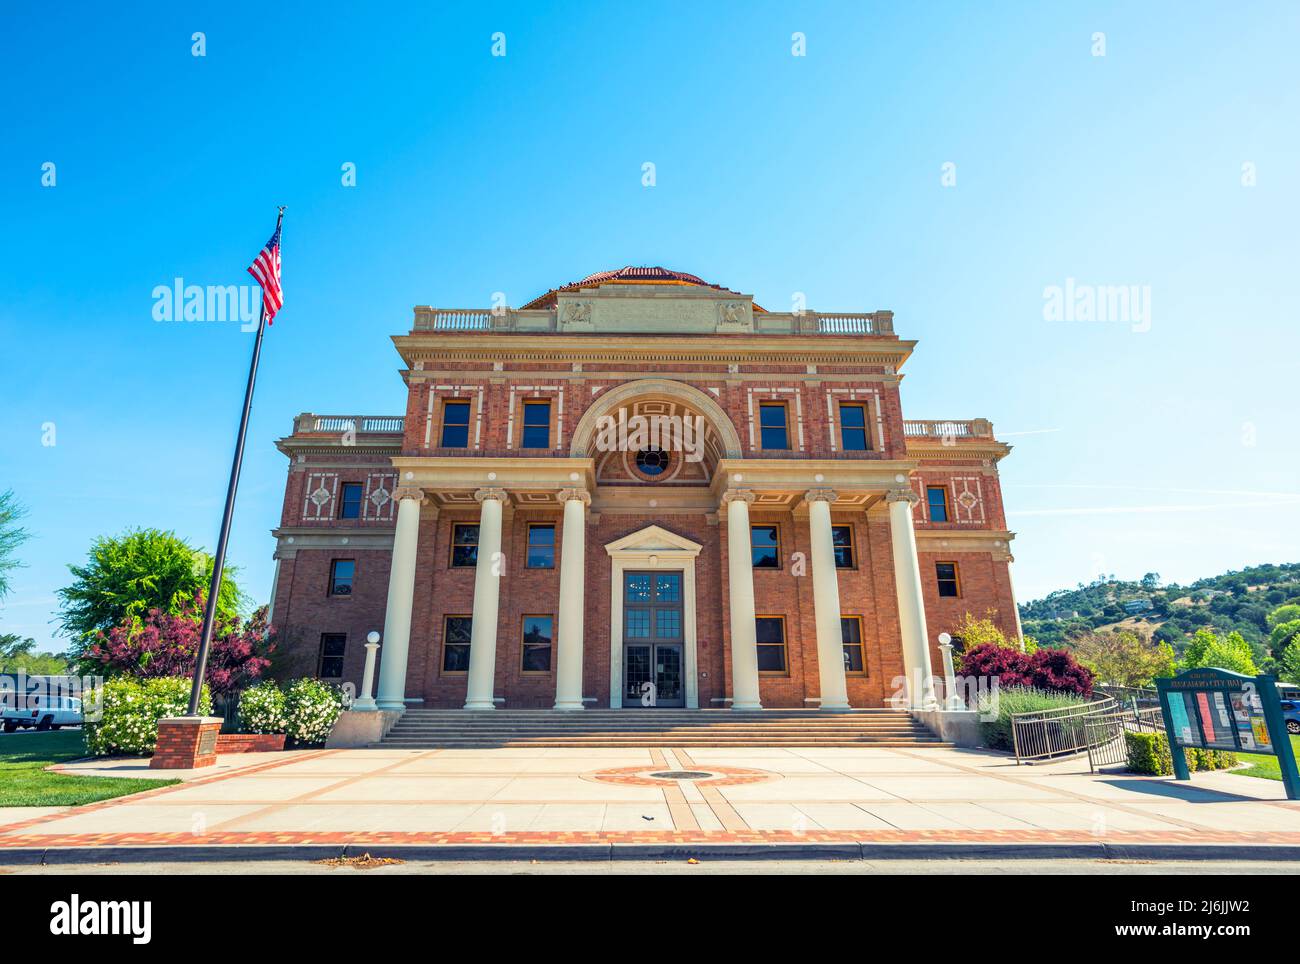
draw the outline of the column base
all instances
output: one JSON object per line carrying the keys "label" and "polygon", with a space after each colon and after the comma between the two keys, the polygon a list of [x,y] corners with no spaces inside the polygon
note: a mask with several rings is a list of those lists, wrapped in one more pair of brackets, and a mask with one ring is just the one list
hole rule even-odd
{"label": "column base", "polygon": [[730,709],[735,710],[747,711],[760,710],[763,708],[760,702],[756,701],[748,703],[738,702],[733,702]]}
{"label": "column base", "polygon": [[404,701],[379,698],[376,704],[377,709],[390,712],[404,713],[407,708]]}
{"label": "column base", "polygon": [[463,707],[464,710],[480,711],[485,710],[495,710],[496,708],[494,701],[490,700],[468,700]]}
{"label": "column base", "polygon": [[854,708],[846,701],[841,702],[822,702],[819,707],[820,710],[831,711],[848,711]]}
{"label": "column base", "polygon": [[373,712],[378,710],[379,708],[374,699],[370,697],[363,697],[355,700],[350,707],[350,710],[364,712]]}
{"label": "column base", "polygon": [[558,701],[554,704],[553,709],[559,711],[572,711],[585,709],[584,704],[580,701]]}

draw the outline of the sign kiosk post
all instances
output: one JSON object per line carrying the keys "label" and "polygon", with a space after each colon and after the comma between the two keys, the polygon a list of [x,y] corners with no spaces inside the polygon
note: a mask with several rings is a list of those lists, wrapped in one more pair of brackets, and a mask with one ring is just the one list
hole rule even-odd
{"label": "sign kiosk post", "polygon": [[1216,668],[1199,668],[1156,680],[1175,777],[1179,780],[1191,779],[1186,760],[1186,748],[1275,755],[1278,759],[1283,783],[1289,800],[1300,800],[1300,783],[1295,756],[1285,725],[1273,677],[1264,675],[1254,677]]}

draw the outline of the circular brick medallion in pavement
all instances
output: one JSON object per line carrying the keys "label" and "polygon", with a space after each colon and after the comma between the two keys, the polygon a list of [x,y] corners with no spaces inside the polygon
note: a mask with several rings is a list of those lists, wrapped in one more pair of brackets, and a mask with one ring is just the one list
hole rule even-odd
{"label": "circular brick medallion in pavement", "polygon": [[780,774],[757,769],[718,765],[689,770],[667,770],[649,766],[617,767],[588,772],[580,775],[582,779],[594,782],[627,786],[644,786],[662,787],[688,781],[697,786],[706,787],[720,787],[760,783],[780,779]]}

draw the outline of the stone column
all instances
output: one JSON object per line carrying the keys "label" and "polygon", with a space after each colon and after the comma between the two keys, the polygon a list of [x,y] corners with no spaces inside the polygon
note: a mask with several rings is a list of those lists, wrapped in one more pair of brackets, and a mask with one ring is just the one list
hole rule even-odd
{"label": "stone column", "polygon": [[839,590],[834,552],[830,506],[837,496],[832,489],[816,488],[804,494],[809,510],[811,556],[821,699],[820,708],[826,710],[843,710],[851,708],[847,696]]}
{"label": "stone column", "polygon": [[1012,572],[1013,557],[1008,553],[1007,558],[1007,569],[1008,587],[1011,598],[1012,611],[1014,616],[1018,647],[1023,652],[1025,648],[1024,635],[1017,603]]}
{"label": "stone column", "polygon": [[750,490],[730,490],[724,494],[722,501],[727,508],[728,534],[728,562],[732,671],[732,710],[761,710],[756,642],[755,612],[748,505],[756,498]]}
{"label": "stone column", "polygon": [[911,490],[895,490],[887,495],[892,541],[892,551],[899,610],[899,623],[910,706],[919,709],[935,708],[935,699],[920,571],[913,525],[912,507],[919,499]]}
{"label": "stone column", "polygon": [[381,662],[377,701],[380,710],[403,711],[408,657],[420,515],[425,493],[418,487],[402,486],[393,491],[393,498],[398,500],[398,506],[383,635],[384,651]]}
{"label": "stone column", "polygon": [[583,650],[584,640],[586,508],[591,500],[589,493],[580,487],[560,490],[558,497],[564,507],[561,546],[556,679],[555,710],[583,710]]}
{"label": "stone column", "polygon": [[495,710],[494,693],[500,581],[503,563],[500,557],[502,533],[502,509],[508,497],[502,488],[481,488],[474,493],[481,506],[472,620],[471,645],[466,702],[464,708],[468,710]]}

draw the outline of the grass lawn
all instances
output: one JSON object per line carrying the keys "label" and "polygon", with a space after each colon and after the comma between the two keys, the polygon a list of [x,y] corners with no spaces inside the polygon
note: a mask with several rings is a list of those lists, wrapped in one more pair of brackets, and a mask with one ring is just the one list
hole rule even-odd
{"label": "grass lawn", "polygon": [[[1249,776],[1281,781],[1281,774],[1278,757],[1271,755],[1250,754],[1238,753],[1238,760],[1251,765],[1247,768],[1237,769],[1225,772],[1240,776]],[[1292,735],[1290,738],[1292,746],[1298,757],[1300,757],[1300,735]]]}
{"label": "grass lawn", "polygon": [[79,805],[138,792],[179,782],[178,780],[81,776],[46,772],[43,768],[52,764],[87,757],[81,730],[56,731],[0,735],[0,807]]}

